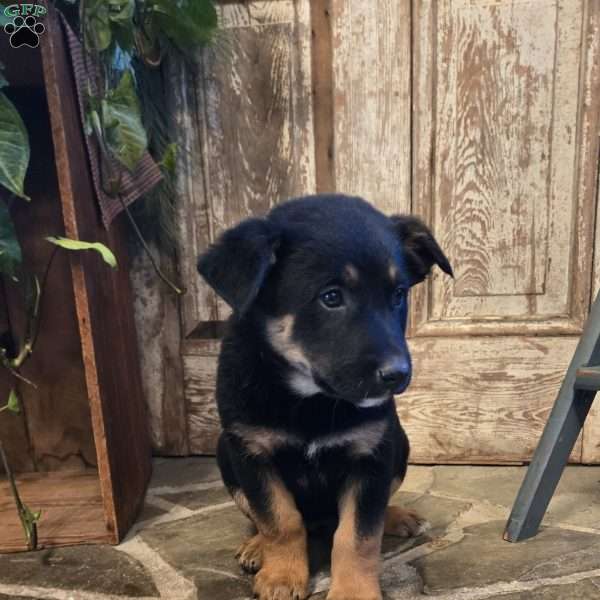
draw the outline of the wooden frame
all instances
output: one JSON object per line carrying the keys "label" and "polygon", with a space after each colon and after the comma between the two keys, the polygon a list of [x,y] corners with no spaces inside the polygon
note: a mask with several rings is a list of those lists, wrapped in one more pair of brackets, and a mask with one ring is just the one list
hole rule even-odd
{"label": "wooden frame", "polygon": [[[129,266],[122,219],[117,219],[108,232],[101,226],[87,158],[72,74],[57,14],[51,9],[46,20],[46,32],[41,39],[40,50],[29,56],[42,63],[43,81],[22,82],[45,90],[50,122],[54,160],[42,169],[56,168],[56,175],[50,178],[58,186],[51,190],[61,201],[55,206],[62,216],[66,237],[102,242],[113,250],[120,267],[115,272],[89,253],[69,253],[69,285],[56,293],[64,294],[65,302],[74,302],[81,361],[72,365],[83,370],[97,470],[92,468],[44,473],[24,473],[18,479],[23,499],[34,510],[43,510],[39,530],[40,545],[45,546],[92,542],[117,543],[125,534],[140,508],[151,470],[151,459],[146,412],[143,399],[129,277]],[[25,549],[24,539],[6,482],[0,484],[0,551]],[[12,65],[19,59],[19,50],[8,50],[12,59]],[[45,385],[44,374],[39,374],[40,389]]]}

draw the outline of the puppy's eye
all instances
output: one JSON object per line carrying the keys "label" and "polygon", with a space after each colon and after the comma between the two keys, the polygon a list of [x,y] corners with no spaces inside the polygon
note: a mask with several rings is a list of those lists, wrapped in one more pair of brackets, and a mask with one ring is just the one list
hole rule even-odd
{"label": "puppy's eye", "polygon": [[336,288],[332,288],[327,290],[320,295],[320,299],[323,305],[329,308],[337,308],[343,305],[344,301],[342,293],[340,289]]}
{"label": "puppy's eye", "polygon": [[396,307],[400,306],[405,300],[407,296],[407,289],[403,287],[398,287],[393,291],[392,302],[393,306]]}

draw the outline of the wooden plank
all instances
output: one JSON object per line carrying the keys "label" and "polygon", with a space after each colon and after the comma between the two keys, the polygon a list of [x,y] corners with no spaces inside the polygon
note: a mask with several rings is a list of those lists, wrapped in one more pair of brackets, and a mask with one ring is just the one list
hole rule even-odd
{"label": "wooden plank", "polygon": [[314,117],[315,173],[317,193],[330,193],[336,191],[335,181],[334,150],[334,113],[332,61],[333,57],[331,19],[331,0],[312,0],[311,5],[312,46],[313,111]]}
{"label": "wooden plank", "polygon": [[[96,457],[71,278],[68,253],[56,252],[47,276],[44,294],[41,300],[39,331],[34,351],[24,364],[22,374],[36,384],[36,388],[19,381],[16,386],[21,399],[31,445],[32,456],[36,470],[80,469],[96,465]],[[47,167],[55,162],[45,95],[43,90],[26,89],[17,93],[14,97],[20,113],[28,127],[32,152],[30,166],[26,183],[32,202],[14,201],[13,217],[22,249],[24,262],[30,274],[35,274],[42,283],[55,247],[43,239],[48,235],[63,236],[64,232],[56,172]],[[7,280],[6,287],[12,331],[22,340],[27,325],[22,284],[15,285]],[[9,418],[9,414],[0,416],[2,420]]]}
{"label": "wooden plank", "polygon": [[[581,166],[579,174],[579,195],[584,197],[590,208],[591,215],[579,214],[579,232],[573,242],[581,248],[580,253],[588,256],[585,260],[577,265],[576,269],[584,269],[587,265],[587,260],[595,261],[591,292],[586,296],[581,292],[578,302],[586,313],[600,289],[600,258],[598,254],[600,247],[600,224],[598,211],[600,190],[598,184],[598,175],[600,171],[600,163],[598,159],[600,154],[598,132],[600,128],[600,118],[597,99],[600,92],[600,6],[595,2],[588,2],[587,7],[588,12],[585,33],[586,60],[582,70],[581,78],[584,83],[585,101],[581,116],[581,128],[589,159],[586,166]],[[583,429],[583,438],[582,461],[587,464],[600,463],[600,404],[597,399],[593,402]],[[595,221],[595,240],[585,245],[586,236],[580,239],[580,232],[592,227]]]}
{"label": "wooden plank", "polygon": [[[413,381],[408,391],[397,398],[398,413],[411,441],[411,461],[418,463],[471,463],[502,464],[529,460],[534,451],[578,340],[570,337],[516,337],[500,336],[483,338],[413,338],[410,343],[413,360]],[[581,461],[581,438],[570,458],[575,462]]]}
{"label": "wooden plank", "polygon": [[[188,455],[187,411],[183,388],[183,369],[180,351],[180,341],[179,299],[164,284],[157,276],[146,254],[141,251],[133,258],[130,274],[132,284],[138,346],[144,350],[140,354],[140,365],[142,376],[142,382],[148,413],[151,442],[154,452],[163,455]],[[164,255],[161,259],[161,267],[165,273],[174,273],[174,266]]]}
{"label": "wooden plank", "polygon": [[[596,120],[597,105],[585,108],[590,91],[584,78],[586,46],[582,39],[586,3],[545,0],[541,2],[524,1],[514,11],[511,2],[474,3],[461,0],[434,3],[414,2],[415,26],[420,33],[415,51],[415,210],[428,221],[458,270],[455,282],[434,273],[430,284],[415,292],[413,330],[424,335],[452,335],[493,334],[571,334],[580,332],[587,308],[580,301],[589,297],[590,248],[594,208],[588,176],[595,166],[597,145],[587,119]],[[504,134],[493,133],[500,126]]]}
{"label": "wooden plank", "polygon": [[[210,222],[207,195],[204,186],[206,165],[202,159],[203,141],[206,136],[206,124],[198,105],[197,94],[201,93],[202,88],[197,89],[195,78],[182,61],[168,61],[166,68],[169,76],[171,94],[169,98],[170,111],[173,116],[178,143],[183,150],[177,154],[176,182],[179,207],[179,235],[178,239],[181,249],[179,264],[179,273],[188,290],[181,300],[182,337],[186,336],[194,330],[198,322],[218,321],[216,293],[200,279],[196,267],[196,259],[202,249],[207,248],[211,240]],[[201,65],[197,65],[197,78],[203,78]]]}
{"label": "wooden plank", "polygon": [[184,346],[184,352],[185,394],[188,407],[190,452],[194,454],[214,454],[220,429],[220,425],[215,398],[216,377],[218,356],[220,349],[220,340],[187,340]]}
{"label": "wooden plank", "polygon": [[217,304],[196,272],[197,255],[225,229],[246,217],[263,214],[284,198],[315,191],[315,172],[311,92],[310,7],[308,0],[273,2],[253,2],[226,4],[220,7],[227,52],[215,46],[204,52],[196,73],[180,71],[173,81],[175,116],[186,147],[197,151],[183,153],[179,167],[182,172],[180,214],[182,248],[181,273],[190,290],[183,302],[183,335],[188,336],[203,320],[225,320],[229,312],[223,303]]}
{"label": "wooden plank", "polygon": [[[106,543],[113,540],[105,524],[102,498],[98,474],[95,470],[82,471],[24,474],[18,477],[17,483],[22,500],[33,510],[42,510],[42,516],[38,525],[39,548],[43,548],[88,543]],[[0,552],[27,551],[22,529],[7,482],[3,480],[0,485]]]}
{"label": "wooden plank", "polygon": [[333,35],[334,122],[335,140],[334,155],[336,188],[341,192],[362,195],[386,213],[409,213],[411,208],[411,7],[410,1],[391,2],[380,0],[365,2],[361,0],[331,0],[331,24]]}
{"label": "wooden plank", "polygon": [[78,321],[106,521],[113,541],[121,539],[134,519],[141,505],[151,469],[149,439],[141,382],[129,276],[129,269],[123,217],[116,219],[108,233],[101,226],[89,170],[74,86],[64,43],[55,11],[50,8],[47,18],[47,32],[41,39],[44,75],[49,107],[65,232],[68,237],[102,242],[112,249],[119,263],[119,270],[110,269],[92,253],[69,253]]}

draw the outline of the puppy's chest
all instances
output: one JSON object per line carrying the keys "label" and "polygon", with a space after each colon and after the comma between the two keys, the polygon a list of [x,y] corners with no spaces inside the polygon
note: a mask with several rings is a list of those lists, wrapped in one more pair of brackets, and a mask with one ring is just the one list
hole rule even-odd
{"label": "puppy's chest", "polygon": [[374,454],[381,443],[385,435],[387,424],[385,418],[325,433],[304,433],[285,428],[237,424],[231,430],[242,442],[248,453],[255,456],[269,456],[273,457],[284,454],[299,459],[303,462],[317,462],[332,454],[342,454],[350,458],[358,458]]}

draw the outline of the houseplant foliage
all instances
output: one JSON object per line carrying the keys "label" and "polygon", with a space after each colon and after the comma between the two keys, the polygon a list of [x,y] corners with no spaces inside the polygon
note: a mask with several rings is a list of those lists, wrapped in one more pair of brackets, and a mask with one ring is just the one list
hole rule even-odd
{"label": "houseplant foliage", "polygon": [[[110,165],[109,156],[131,172],[147,150],[163,171],[163,181],[142,202],[137,212],[150,227],[145,229],[161,249],[174,248],[174,175],[177,151],[176,141],[169,138],[173,129],[168,122],[161,65],[166,55],[175,54],[180,59],[191,59],[198,49],[216,38],[217,14],[212,0],[61,0],[61,7],[75,12],[75,22],[88,57],[99,68],[98,80],[94,82],[97,93],[87,95],[85,133],[96,137],[105,163]],[[23,288],[25,331],[0,331],[0,366],[8,370],[15,382],[4,402],[0,398],[0,419],[22,411],[16,382],[36,387],[34,382],[25,378],[20,370],[33,351],[40,327],[45,286],[57,251],[93,251],[112,268],[117,268],[116,260],[109,248],[99,243],[53,237],[45,238],[54,247],[41,280],[27,270],[10,212],[11,203],[31,200],[25,194],[24,183],[30,158],[30,149],[27,130],[16,108],[4,91],[8,83],[2,73],[0,63],[0,189],[0,277]],[[37,545],[37,524],[42,516],[40,511],[31,510],[20,498],[16,482],[0,439],[0,461],[8,478],[28,547],[34,549]],[[159,276],[177,293],[183,292],[163,275],[129,209],[124,206],[131,223]],[[104,190],[110,194],[119,195],[120,178],[107,168],[102,170]]]}
{"label": "houseplant foliage", "polygon": [[[86,110],[86,131],[95,135],[104,157],[111,157],[131,171],[147,149],[161,168],[164,180],[140,203],[136,203],[132,211],[144,230],[144,235],[152,239],[162,251],[174,253],[175,249],[174,175],[178,145],[172,136],[175,129],[170,121],[165,91],[167,84],[162,66],[167,58],[179,61],[192,61],[200,48],[217,40],[217,13],[212,0],[82,0],[78,2],[63,0],[77,9],[73,22],[79,29],[87,56],[101,69],[93,87],[101,92],[88,95]],[[113,173],[106,161],[103,166],[103,188],[109,194],[118,194],[120,182],[117,174]],[[163,276],[144,241],[140,239],[159,274],[175,292],[182,292]]]}

